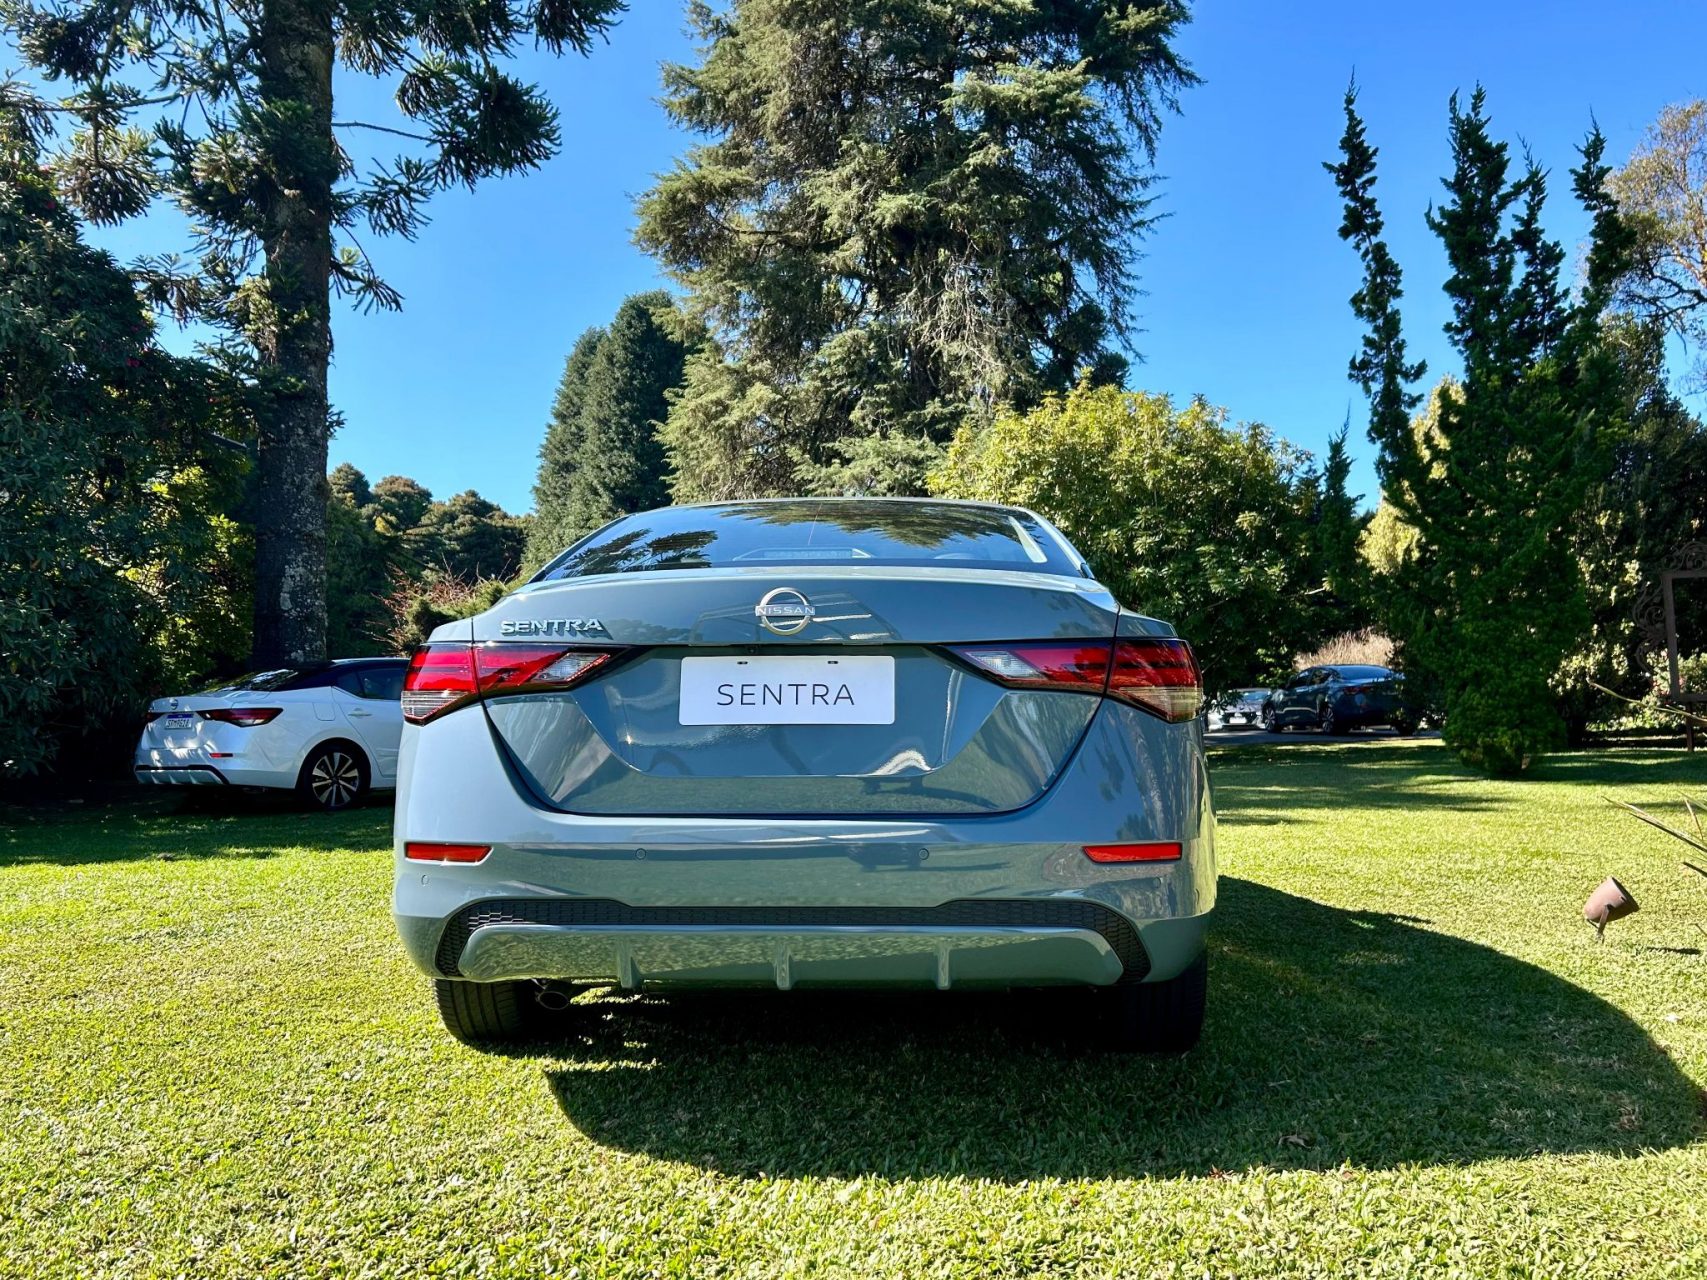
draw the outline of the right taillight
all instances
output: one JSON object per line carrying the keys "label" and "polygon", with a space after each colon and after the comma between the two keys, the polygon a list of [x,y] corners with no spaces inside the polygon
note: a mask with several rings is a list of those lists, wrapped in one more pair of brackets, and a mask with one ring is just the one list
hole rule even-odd
{"label": "right taillight", "polygon": [[1188,643],[1175,637],[1136,637],[1106,641],[1061,642],[1057,641],[957,646],[952,651],[1009,686],[1105,694],[1137,706],[1170,722],[1188,721],[1199,713],[1203,700],[1200,671]]}
{"label": "right taillight", "polygon": [[1109,696],[1116,697],[1150,711],[1171,722],[1182,722],[1193,718],[1202,710],[1203,694],[1200,670],[1189,644],[1184,640],[1172,637],[1143,637],[1117,640],[1114,645],[1107,692]]}
{"label": "right taillight", "polygon": [[403,718],[417,725],[485,695],[560,690],[573,686],[612,658],[611,651],[572,649],[557,645],[486,643],[470,645],[437,643],[417,648],[406,673],[402,698]]}

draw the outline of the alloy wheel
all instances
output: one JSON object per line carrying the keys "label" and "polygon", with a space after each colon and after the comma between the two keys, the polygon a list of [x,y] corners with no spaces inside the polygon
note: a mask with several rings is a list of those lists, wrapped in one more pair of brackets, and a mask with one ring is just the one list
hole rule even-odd
{"label": "alloy wheel", "polygon": [[349,804],[361,789],[361,774],[359,766],[352,756],[343,751],[334,749],[323,753],[315,762],[310,772],[309,789],[316,803],[327,809],[341,808]]}

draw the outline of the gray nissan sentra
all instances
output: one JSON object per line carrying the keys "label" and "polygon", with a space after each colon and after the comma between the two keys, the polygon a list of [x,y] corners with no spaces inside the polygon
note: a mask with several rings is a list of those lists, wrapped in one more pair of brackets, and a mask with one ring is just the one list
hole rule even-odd
{"label": "gray nissan sentra", "polygon": [[1159,1052],[1189,1049],[1201,1032],[1206,984],[1205,930],[1215,899],[1214,823],[1200,731],[1200,674],[1189,646],[1165,623],[1124,610],[1055,527],[1027,510],[982,504],[886,499],[787,499],[670,508],[623,517],[582,540],[483,615],[439,627],[408,668],[396,814],[396,922],[412,958],[433,978],[446,1027],[474,1044],[548,1035],[579,985],[944,988],[1088,985],[1111,1043]]}

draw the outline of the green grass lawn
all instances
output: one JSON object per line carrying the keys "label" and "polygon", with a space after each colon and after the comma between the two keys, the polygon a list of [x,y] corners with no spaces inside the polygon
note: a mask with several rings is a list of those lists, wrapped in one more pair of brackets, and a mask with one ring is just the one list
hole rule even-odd
{"label": "green grass lawn", "polygon": [[[1083,999],[811,994],[589,1000],[582,1036],[537,1056],[482,1056],[442,1034],[423,978],[406,965],[390,931],[387,808],[332,818],[234,805],[182,812],[165,799],[29,821],[12,814],[0,838],[0,1276],[616,1276],[1707,1276],[1707,938],[1707,882],[1680,867],[1682,847],[1604,804],[1605,793],[1664,808],[1707,775],[1707,758],[1660,752],[1560,755],[1523,783],[1473,779],[1436,745],[1374,744],[1229,750],[1215,759],[1224,871],[1205,1042],[1193,1056],[1167,1061],[1107,1057],[1079,1049],[1060,1029],[1086,1013]],[[1643,905],[1596,947],[1580,904],[1605,874],[1619,874]]]}

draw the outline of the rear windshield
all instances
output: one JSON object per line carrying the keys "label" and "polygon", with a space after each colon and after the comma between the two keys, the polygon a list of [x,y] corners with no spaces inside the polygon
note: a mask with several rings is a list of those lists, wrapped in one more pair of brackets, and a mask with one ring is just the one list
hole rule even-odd
{"label": "rear windshield", "polygon": [[207,694],[217,694],[241,691],[272,692],[325,685],[329,682],[330,664],[323,664],[298,667],[287,667],[251,673],[227,680],[200,692]]}
{"label": "rear windshield", "polygon": [[1371,665],[1352,665],[1336,667],[1339,677],[1344,680],[1372,680],[1389,678],[1397,674],[1388,668]]}
{"label": "rear windshield", "polygon": [[843,500],[801,500],[663,509],[622,519],[576,545],[541,572],[535,580],[673,569],[779,565],[836,565],[953,567],[1040,572],[1079,576],[1080,568],[1045,527],[1023,513],[994,508],[937,503],[847,499]]}
{"label": "rear windshield", "polygon": [[212,694],[236,691],[278,691],[304,673],[302,669],[289,667],[251,673],[224,681],[201,692]]}

